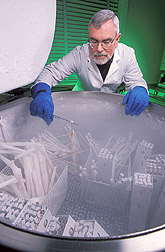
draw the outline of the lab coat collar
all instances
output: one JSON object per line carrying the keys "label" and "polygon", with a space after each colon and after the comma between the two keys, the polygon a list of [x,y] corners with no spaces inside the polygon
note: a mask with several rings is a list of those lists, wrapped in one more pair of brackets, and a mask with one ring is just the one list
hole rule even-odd
{"label": "lab coat collar", "polygon": [[[88,51],[87,64],[88,68],[95,76],[101,83],[103,82],[102,77],[98,68],[95,62],[91,56],[90,53],[89,43],[88,45]],[[101,84],[100,85],[101,87]]]}
{"label": "lab coat collar", "polygon": [[114,55],[114,57],[109,70],[105,80],[106,83],[108,80],[112,75],[113,74],[115,73],[113,72],[116,72],[118,68],[118,64],[117,63],[120,59],[118,48],[118,46],[115,50]]}
{"label": "lab coat collar", "polygon": [[[99,81],[103,82],[102,77],[98,68],[95,62],[91,56],[90,55],[90,50],[88,46],[88,50],[87,65],[89,70],[92,71],[92,72],[96,77]],[[117,63],[120,59],[118,47],[115,49],[114,56],[114,57],[111,65],[105,80],[106,83],[108,80],[112,75],[118,68],[118,67]]]}

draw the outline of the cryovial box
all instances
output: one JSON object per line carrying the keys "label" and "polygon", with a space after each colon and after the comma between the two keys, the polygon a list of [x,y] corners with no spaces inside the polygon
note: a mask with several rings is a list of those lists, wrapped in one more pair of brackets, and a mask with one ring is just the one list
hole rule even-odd
{"label": "cryovial box", "polygon": [[160,225],[164,225],[165,215],[165,186],[163,183],[162,188],[162,190],[156,203],[154,207],[152,217],[150,223],[149,228],[153,228],[158,226]]}
{"label": "cryovial box", "polygon": [[58,215],[60,216],[56,215],[58,216],[52,216],[51,220],[50,220],[45,232],[45,233],[49,234],[53,236],[62,236],[64,231],[64,229],[68,220],[68,215]]}
{"label": "cryovial box", "polygon": [[15,220],[12,224],[22,228],[32,230],[36,230],[41,232],[45,232],[50,220],[52,217],[51,213],[48,209],[47,207],[40,205],[36,203],[32,203],[31,201],[28,201],[17,218]]}
{"label": "cryovial box", "polygon": [[153,145],[154,146],[152,143],[148,143],[146,140],[142,140],[138,145],[134,159],[132,167],[133,174],[135,172],[140,172],[144,173],[144,168],[145,167],[141,166],[142,159],[142,155],[147,154],[151,154],[153,149]]}
{"label": "cryovial box", "polygon": [[160,193],[160,191],[162,184],[164,181],[164,165],[163,165],[160,157],[158,156],[160,155],[143,155],[143,159],[142,161],[146,174],[151,174],[153,177],[153,189],[151,201],[150,207],[148,215],[148,223],[150,223],[152,216],[154,206],[157,200]]}
{"label": "cryovial box", "polygon": [[[158,196],[154,202],[156,203],[154,204],[151,219],[150,217],[149,227],[155,227],[155,226],[164,224],[165,216],[165,189],[164,180],[162,177],[162,179],[163,181],[159,181],[161,178],[160,178],[160,174],[158,178],[158,175],[153,175],[157,178],[155,179],[159,179],[159,180],[157,180],[157,184],[158,188],[160,187]],[[162,172],[162,176],[164,176],[165,168],[165,155],[163,154],[158,154],[156,155],[155,155],[157,159],[157,166],[161,167]],[[159,184],[161,184],[161,188],[160,186]],[[155,187],[155,184],[154,185]]]}
{"label": "cryovial box", "polygon": [[132,191],[129,220],[128,225],[128,231],[131,232],[135,232],[144,230],[146,226],[147,218],[151,200],[153,188],[153,176],[149,174],[139,173],[135,173],[134,175],[134,179]]}
{"label": "cryovial box", "polygon": [[63,233],[63,236],[76,237],[107,237],[109,236],[102,227],[98,224],[96,220],[80,220],[76,221],[70,216],[69,215],[68,220]]}
{"label": "cryovial box", "polygon": [[4,219],[6,221],[10,223],[11,223],[17,218],[24,207],[27,201],[26,200],[11,196],[10,196],[6,194],[5,197],[6,198],[5,202],[1,205],[0,212],[0,217]]}

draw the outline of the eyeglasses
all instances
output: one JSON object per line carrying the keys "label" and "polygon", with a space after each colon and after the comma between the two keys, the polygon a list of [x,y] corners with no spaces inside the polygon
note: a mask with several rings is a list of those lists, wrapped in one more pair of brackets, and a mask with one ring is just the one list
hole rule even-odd
{"label": "eyeglasses", "polygon": [[98,47],[99,43],[101,43],[103,49],[108,50],[111,46],[114,41],[116,39],[117,35],[114,37],[114,39],[108,39],[101,42],[98,42],[98,41],[92,38],[89,39],[89,44],[92,49],[96,49]]}

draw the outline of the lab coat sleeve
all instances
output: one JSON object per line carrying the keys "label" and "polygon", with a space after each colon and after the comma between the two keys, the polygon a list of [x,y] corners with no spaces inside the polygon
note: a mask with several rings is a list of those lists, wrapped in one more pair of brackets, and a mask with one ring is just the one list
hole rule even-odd
{"label": "lab coat sleeve", "polygon": [[44,67],[44,68],[36,80],[35,83],[36,84],[40,82],[48,83],[47,84],[51,86],[50,87],[54,86],[58,84],[65,78],[74,73],[77,73],[79,70],[81,60],[80,53],[80,48],[82,47],[78,46],[65,56],[57,61],[54,62]]}
{"label": "lab coat sleeve", "polygon": [[143,77],[142,73],[140,69],[137,61],[136,58],[135,54],[134,49],[131,48],[130,54],[129,54],[127,58],[127,62],[124,77],[124,81],[126,88],[127,91],[134,88],[136,86],[141,86],[146,88],[148,92],[148,87],[146,82]]}

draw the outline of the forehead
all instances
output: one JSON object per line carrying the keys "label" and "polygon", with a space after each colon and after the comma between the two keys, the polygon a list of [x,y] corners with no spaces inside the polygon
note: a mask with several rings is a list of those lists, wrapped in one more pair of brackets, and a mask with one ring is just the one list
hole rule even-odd
{"label": "forehead", "polygon": [[95,29],[93,24],[90,25],[89,30],[89,37],[92,37],[98,40],[103,40],[108,38],[112,38],[116,35],[115,30],[115,26],[112,20],[113,19],[111,19],[107,21],[102,25],[101,26],[101,27],[97,29]]}

